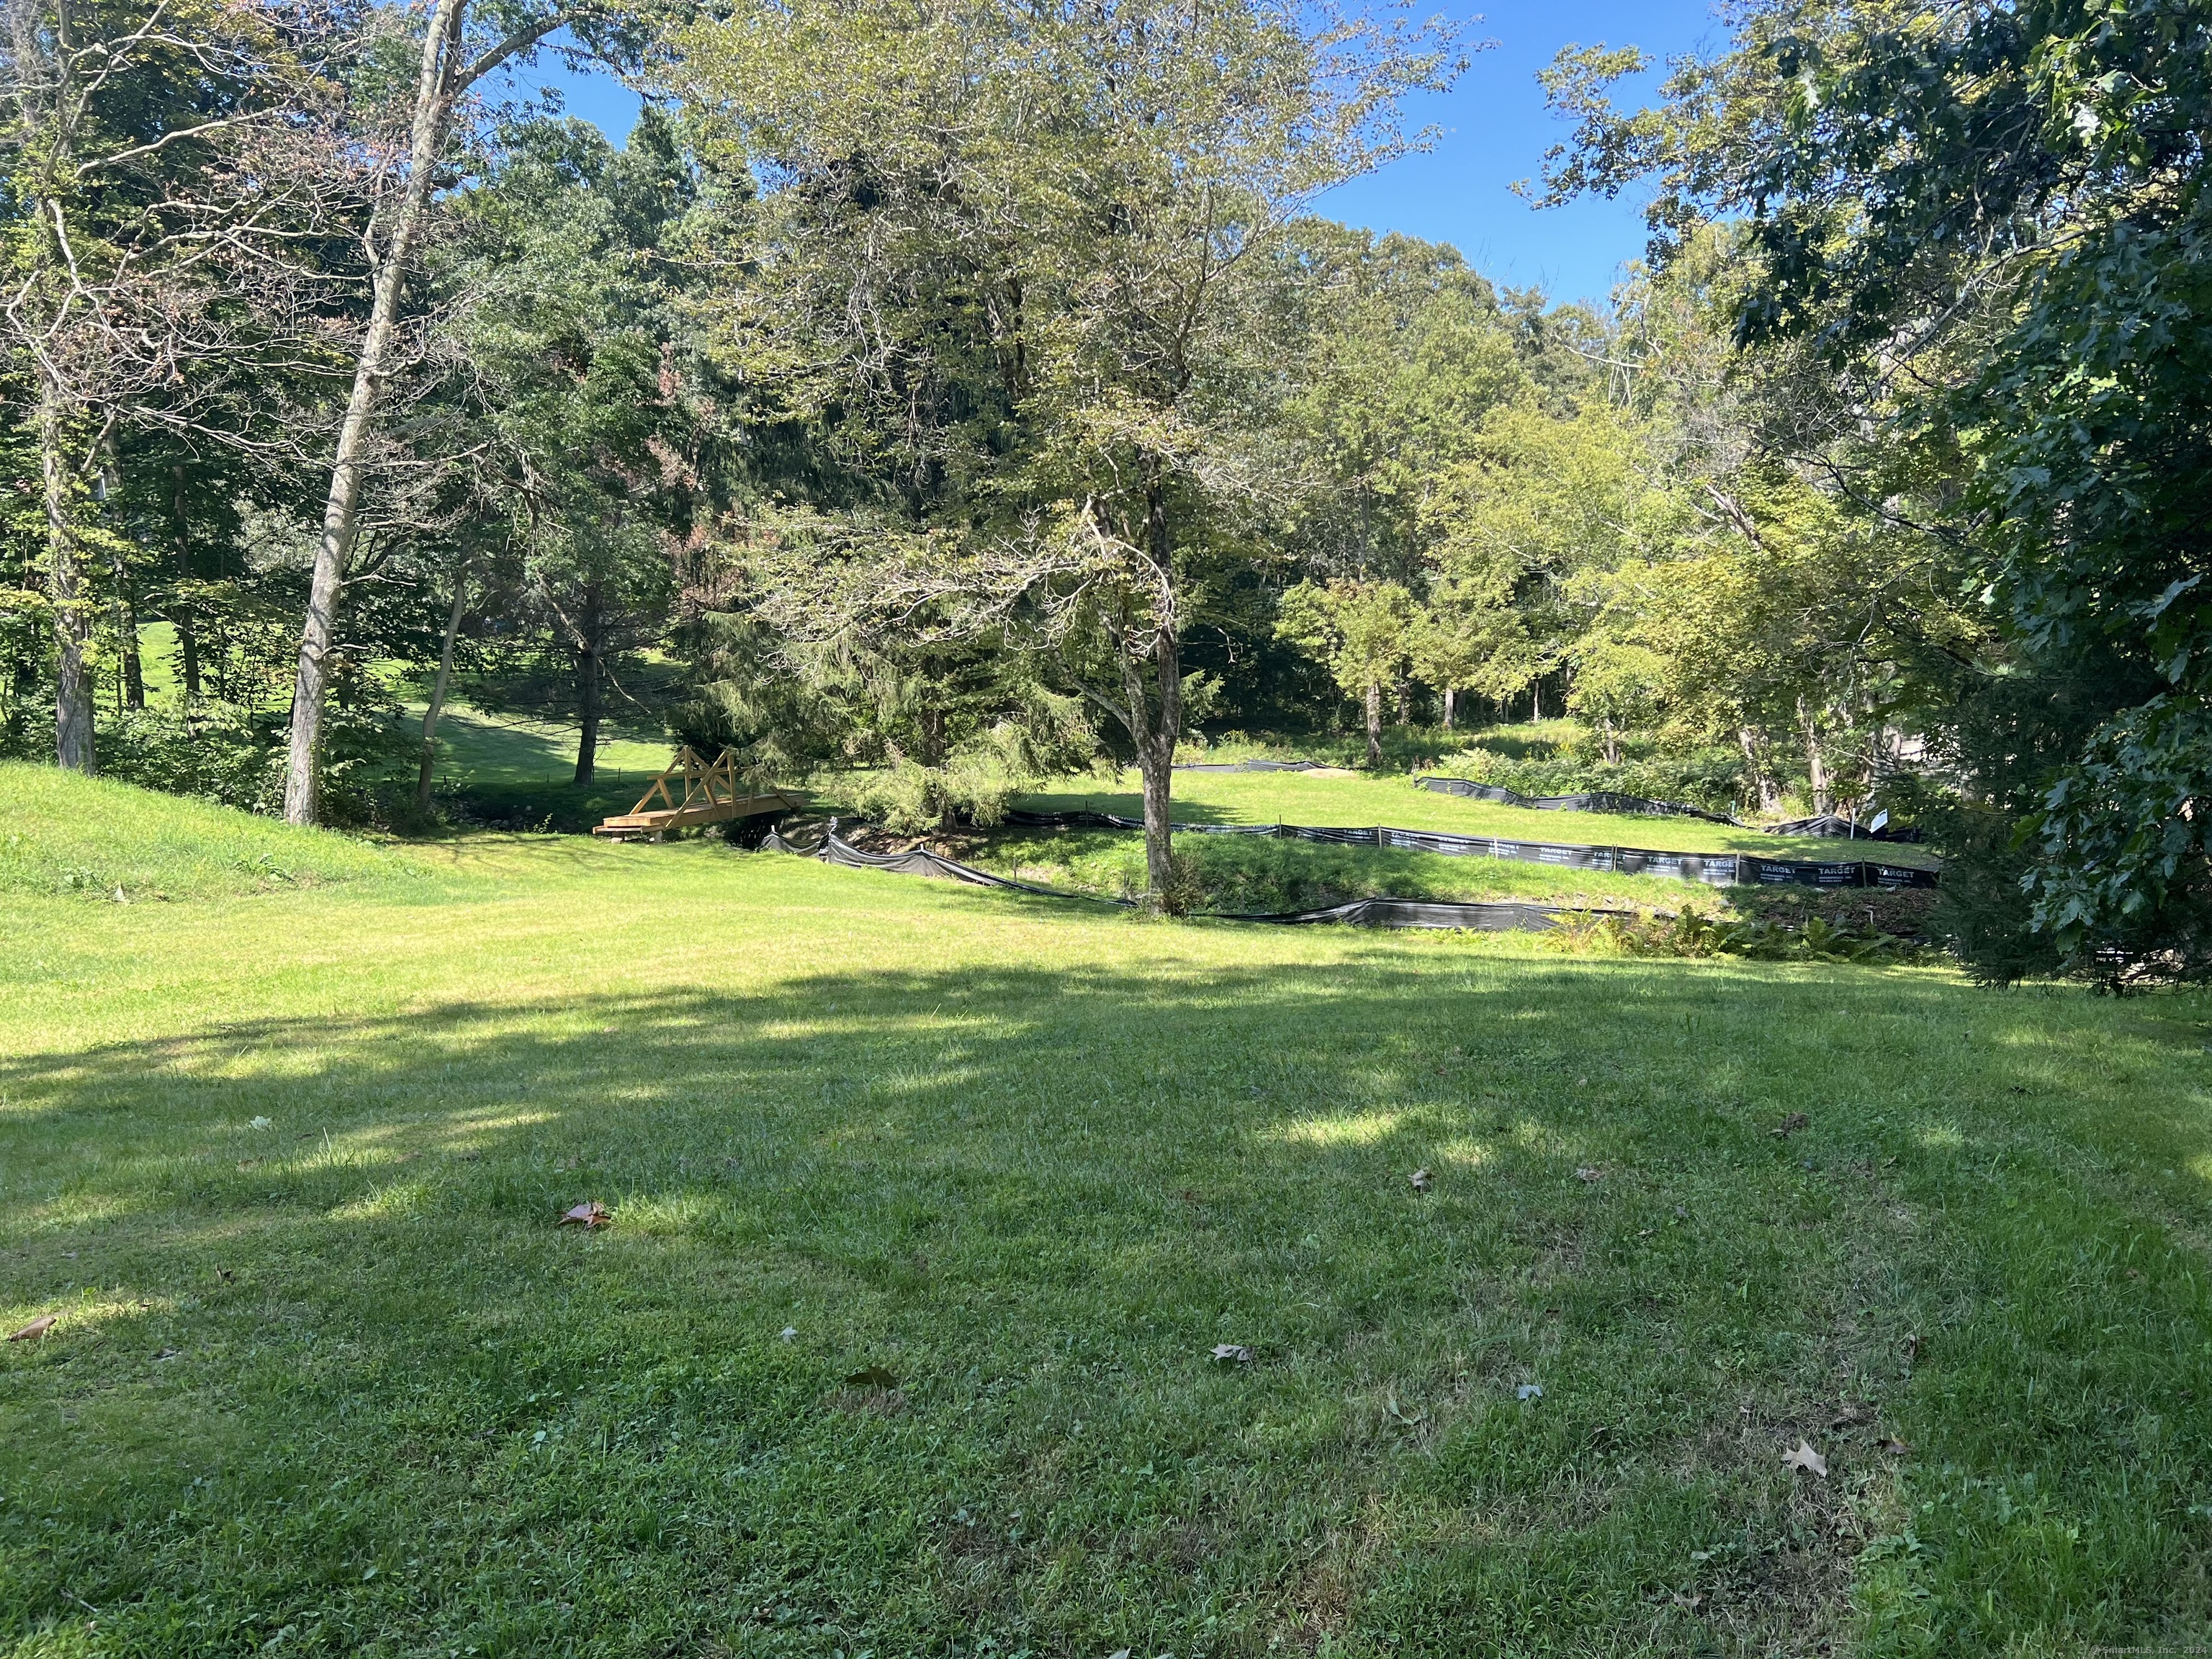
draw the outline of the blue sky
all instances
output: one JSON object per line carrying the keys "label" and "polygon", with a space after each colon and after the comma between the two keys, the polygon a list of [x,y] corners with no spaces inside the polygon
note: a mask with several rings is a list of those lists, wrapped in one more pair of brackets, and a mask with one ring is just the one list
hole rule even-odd
{"label": "blue sky", "polygon": [[[1492,279],[1516,286],[1540,286],[1556,300],[1604,299],[1622,262],[1640,257],[1644,241],[1641,201],[1587,201],[1536,213],[1510,191],[1514,182],[1537,175],[1546,148],[1565,137],[1566,128],[1547,111],[1534,76],[1563,45],[1634,44],[1663,58],[1722,41],[1722,33],[1705,0],[1494,0],[1480,14],[1475,34],[1492,41],[1453,92],[1419,102],[1409,110],[1413,124],[1443,129],[1432,151],[1407,158],[1325,197],[1321,210],[1347,222],[1450,242]],[[574,78],[549,63],[521,75],[523,83],[558,85],[572,113],[593,121],[617,140],[626,136],[638,110],[635,97],[606,77]]]}

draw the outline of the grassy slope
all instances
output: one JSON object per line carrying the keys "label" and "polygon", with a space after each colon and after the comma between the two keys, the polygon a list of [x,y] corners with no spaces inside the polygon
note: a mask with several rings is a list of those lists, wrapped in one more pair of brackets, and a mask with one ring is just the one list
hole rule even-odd
{"label": "grassy slope", "polygon": [[197,800],[157,794],[125,784],[81,778],[44,765],[0,761],[0,895],[75,893],[107,899],[118,886],[128,898],[193,898],[325,883],[404,880],[419,868],[405,856],[343,836],[292,827]]}
{"label": "grassy slope", "polygon": [[[2203,1250],[2212,1166],[2200,1003],[1973,993],[1941,973],[1561,960],[1520,941],[1153,924],[702,844],[653,848],[522,840],[442,844],[435,908],[338,888],[189,907],[0,906],[0,1195],[14,1224],[0,1267],[0,1324],[60,1310],[51,1340],[0,1347],[0,1652],[973,1653],[2056,1653],[2205,1634],[2212,1346]],[[562,1207],[596,1196],[617,1216],[603,1235],[555,1228]],[[1829,1458],[1824,1481],[1781,1466],[1801,1434]],[[1249,1369],[1206,1361],[1218,1341],[1253,1345]],[[897,1376],[889,1393],[842,1381],[864,1364]]]}

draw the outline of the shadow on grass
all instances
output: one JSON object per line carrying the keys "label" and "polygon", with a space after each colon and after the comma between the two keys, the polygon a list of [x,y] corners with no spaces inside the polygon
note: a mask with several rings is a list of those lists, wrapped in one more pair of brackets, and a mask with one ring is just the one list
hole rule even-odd
{"label": "shadow on grass", "polygon": [[[2202,1155],[2202,1113],[2149,1085],[2163,1058],[2084,1003],[1972,1002],[1936,978],[1419,957],[1381,945],[1331,967],[827,971],[761,994],[701,988],[303,1020],[252,1020],[0,1066],[0,1134],[19,1239],[0,1296],[65,1310],[58,1338],[0,1355],[1,1630],[96,1616],[115,1650],[497,1651],[970,1652],[981,1635],[1006,1647],[1262,1652],[1279,1641],[1358,1652],[1784,1650],[1863,1628],[1966,1651],[2016,1638],[2129,1640],[2186,1617],[2205,1430],[2160,1404],[2205,1376],[2203,1292],[2124,1160]],[[1790,1475],[1778,1452],[1800,1434],[1828,1449],[1831,1479]],[[616,1218],[600,1234],[555,1226],[562,1209],[597,1198]],[[1209,1361],[1215,1343],[1249,1345],[1250,1364]]]}

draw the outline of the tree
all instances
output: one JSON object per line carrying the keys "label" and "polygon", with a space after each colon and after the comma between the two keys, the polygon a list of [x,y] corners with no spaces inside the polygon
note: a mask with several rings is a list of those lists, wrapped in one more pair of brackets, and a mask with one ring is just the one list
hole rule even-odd
{"label": "tree", "polygon": [[1449,38],[1356,24],[1316,32],[1298,9],[1271,0],[1127,0],[1059,13],[984,1],[921,9],[869,3],[746,8],[685,38],[679,79],[690,97],[730,123],[764,178],[757,270],[735,314],[760,328],[752,353],[908,526],[884,550],[884,569],[824,585],[826,635],[867,611],[882,627],[936,613],[947,629],[1018,635],[1046,655],[1062,688],[1085,698],[1125,732],[1144,780],[1148,870],[1155,893],[1169,890],[1171,763],[1185,720],[1184,641],[1231,566],[1251,558],[1269,494],[1259,438],[1274,383],[1267,360],[1273,253],[1313,196],[1406,148],[1395,113],[1403,93],[1447,79],[1455,63]]}
{"label": "tree", "polygon": [[1284,594],[1277,632],[1324,663],[1340,690],[1364,704],[1370,767],[1381,764],[1382,690],[1397,678],[1417,647],[1420,613],[1408,590],[1396,582],[1363,582],[1340,578],[1328,584],[1302,583]]}
{"label": "tree", "polygon": [[46,595],[56,643],[56,756],[64,768],[94,769],[93,704],[87,665],[99,566],[117,564],[122,550],[96,526],[90,503],[112,491],[118,442],[135,433],[158,431],[218,443],[235,438],[221,395],[239,368],[283,350],[289,329],[311,334],[312,275],[294,250],[327,227],[322,191],[343,166],[314,125],[319,86],[289,9],[249,1],[7,0],[0,76],[9,200],[0,337],[32,411],[46,548]]}
{"label": "tree", "polygon": [[350,391],[336,435],[299,653],[290,724],[284,811],[289,822],[316,821],[316,759],[337,635],[337,612],[359,536],[364,494],[374,466],[376,424],[394,385],[421,357],[421,347],[408,337],[410,285],[418,276],[423,245],[441,204],[437,193],[470,90],[501,65],[532,54],[548,36],[562,28],[587,30],[604,21],[605,7],[587,0],[430,0],[411,94],[380,111],[368,107],[363,142],[376,153],[377,200],[362,238],[368,305],[351,366]]}
{"label": "tree", "polygon": [[517,629],[505,654],[558,659],[579,732],[574,781],[590,783],[609,695],[632,696],[626,668],[669,635],[681,556],[731,497],[747,466],[738,424],[743,393],[717,376],[685,312],[704,286],[694,247],[723,214],[743,209],[744,184],[700,168],[672,123],[648,109],[623,150],[583,123],[537,119],[501,132],[497,163],[457,207],[455,242],[436,265],[437,290],[453,304],[452,331],[470,368],[470,394],[483,404],[487,495],[506,518],[504,594]]}
{"label": "tree", "polygon": [[1920,514],[1966,552],[1965,592],[1987,594],[2002,641],[1933,684],[1929,717],[1948,765],[2004,824],[1959,843],[1970,860],[2027,836],[2036,841],[2016,927],[1983,929],[1994,975],[2021,972],[2036,953],[2093,971],[2100,950],[2186,975],[2212,971],[2208,799],[2185,778],[2212,776],[2212,750],[2197,712],[2212,687],[2212,587],[2201,529],[2212,506],[2212,332],[2205,329],[2212,206],[2203,189],[2203,135],[2212,118],[2212,68],[2203,19],[2190,7],[2043,0],[2002,7],[1820,5],[1772,0],[1744,10],[1729,52],[1677,67],[1662,107],[1623,115],[1607,100],[1610,80],[1642,62],[1635,53],[1573,54],[1554,70],[1553,95],[1581,119],[1577,142],[1551,168],[1555,195],[1658,176],[1655,253],[1672,258],[1698,226],[1731,215],[1745,222],[1735,315],[1741,344],[1818,362],[1875,450],[1909,447],[1948,460],[1952,487],[1912,505],[1877,490],[1854,490],[1879,517]]}

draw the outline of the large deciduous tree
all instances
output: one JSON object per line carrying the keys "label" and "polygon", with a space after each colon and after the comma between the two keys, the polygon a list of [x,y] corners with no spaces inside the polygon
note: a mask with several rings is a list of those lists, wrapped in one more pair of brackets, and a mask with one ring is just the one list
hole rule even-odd
{"label": "large deciduous tree", "polygon": [[1185,640],[1270,501],[1265,434],[1279,393],[1268,344],[1275,252],[1313,197],[1405,148],[1395,111],[1402,94],[1445,79],[1455,64],[1448,38],[1361,22],[1318,27],[1304,9],[1271,0],[1129,0],[1046,9],[988,0],[911,4],[747,4],[687,39],[679,82],[693,101],[727,122],[763,181],[753,270],[731,314],[732,347],[812,416],[894,533],[849,545],[867,572],[824,586],[823,629],[934,626],[1022,641],[1124,732],[1144,779],[1148,868],[1155,893],[1168,890],[1170,769],[1186,712]]}
{"label": "large deciduous tree", "polygon": [[[283,812],[289,822],[316,820],[317,757],[337,638],[338,610],[361,527],[364,500],[372,479],[378,421],[394,386],[422,358],[426,321],[421,315],[422,253],[437,217],[472,89],[500,67],[533,53],[547,38],[564,27],[599,40],[614,9],[598,0],[429,0],[410,82],[380,101],[366,76],[356,120],[358,143],[374,159],[375,199],[360,241],[364,291],[361,329],[350,355],[350,387],[333,444],[298,659],[289,740]],[[650,7],[622,9],[641,15]]]}
{"label": "large deciduous tree", "polygon": [[289,8],[254,0],[6,0],[0,15],[0,149],[5,159],[4,292],[0,292],[0,343],[36,455],[45,548],[45,593],[56,643],[56,757],[64,768],[94,770],[93,700],[87,658],[100,569],[120,564],[120,545],[96,532],[89,504],[112,490],[118,444],[153,433],[204,446],[240,441],[244,422],[229,392],[239,373],[297,350],[319,300],[307,247],[328,229],[328,191],[345,195],[347,160],[325,133],[317,53],[325,37]]}
{"label": "large deciduous tree", "polygon": [[1871,450],[1910,444],[1953,459],[1956,484],[1915,504],[1881,488],[1855,492],[1878,520],[1924,516],[1968,553],[1963,591],[1982,596],[2002,645],[1959,665],[1928,715],[1951,769],[1999,825],[1961,843],[1971,859],[2007,866],[2014,917],[1977,930],[1973,951],[1998,977],[2061,961],[2131,960],[2185,975],[2212,971],[2212,567],[2203,532],[2212,504],[2212,198],[2206,193],[2205,133],[2212,128],[2212,21],[2200,8],[2143,0],[2036,0],[2002,6],[1763,0],[1741,14],[1730,51],[1678,66],[1662,107],[1624,115],[1608,103],[1607,82],[1641,61],[1635,53],[1576,53],[1554,70],[1553,92],[1583,122],[1578,142],[1555,160],[1555,191],[1616,190],[1636,176],[1657,175],[1656,252],[1672,258],[1697,225],[1727,216],[1744,225],[1736,312],[1739,342],[1814,362],[1838,387],[1832,431]]}

